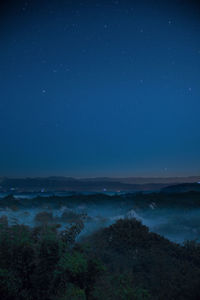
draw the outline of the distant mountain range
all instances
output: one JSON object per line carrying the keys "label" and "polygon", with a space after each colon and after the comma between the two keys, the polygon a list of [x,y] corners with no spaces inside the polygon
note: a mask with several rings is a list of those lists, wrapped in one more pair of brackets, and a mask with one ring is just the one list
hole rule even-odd
{"label": "distant mountain range", "polygon": [[180,184],[177,184],[165,187],[162,190],[162,192],[169,193],[179,193],[192,192],[190,191],[196,192],[200,192],[200,183],[184,183]]}
{"label": "distant mountain range", "polygon": [[174,185],[186,183],[195,183],[200,182],[200,176],[184,177],[149,178],[139,177],[115,178],[104,177],[94,178],[84,178],[62,177],[58,177],[48,177],[44,178],[40,177],[30,178],[1,178],[0,183],[0,191],[6,192],[10,191],[25,192],[48,191],[90,191],[95,192],[116,191],[114,192],[123,191],[127,192],[146,191],[158,191],[165,188],[170,185]]}
{"label": "distant mountain range", "polygon": [[115,181],[123,183],[132,184],[153,184],[151,183],[160,184],[170,184],[187,183],[191,183],[200,182],[200,176],[189,176],[187,177],[102,177],[90,178],[82,179],[80,180],[87,181],[108,181],[110,182]]}

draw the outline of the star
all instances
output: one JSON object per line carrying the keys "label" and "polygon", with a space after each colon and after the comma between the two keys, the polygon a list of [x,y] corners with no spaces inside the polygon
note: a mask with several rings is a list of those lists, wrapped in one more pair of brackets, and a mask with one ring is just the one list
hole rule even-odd
{"label": "star", "polygon": [[26,10],[28,6],[28,2],[25,2],[23,7],[22,8],[23,11],[27,11]]}

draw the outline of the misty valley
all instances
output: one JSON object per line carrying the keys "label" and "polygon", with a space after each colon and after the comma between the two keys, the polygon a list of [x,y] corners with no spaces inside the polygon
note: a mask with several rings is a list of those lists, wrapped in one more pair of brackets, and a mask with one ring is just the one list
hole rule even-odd
{"label": "misty valley", "polygon": [[200,192],[193,192],[183,193],[164,193],[166,192],[144,194],[144,193],[117,194],[113,193],[108,194],[104,193],[81,193],[83,194],[64,193],[58,196],[51,194],[45,195],[42,193],[37,193],[9,195],[5,196],[2,194],[0,200],[0,222],[8,222],[9,225],[18,224],[24,224],[32,227],[47,224],[58,224],[61,230],[71,224],[78,222],[83,222],[84,228],[79,237],[92,233],[100,228],[106,227],[114,223],[120,219],[131,219],[135,218],[148,227],[150,231],[157,233],[165,237],[174,242],[181,243],[187,240],[199,240],[200,232],[200,220],[199,216],[200,210]]}

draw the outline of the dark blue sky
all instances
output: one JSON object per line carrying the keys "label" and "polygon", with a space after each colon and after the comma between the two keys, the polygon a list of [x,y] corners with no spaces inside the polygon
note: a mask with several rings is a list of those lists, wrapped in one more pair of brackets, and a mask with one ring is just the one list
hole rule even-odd
{"label": "dark blue sky", "polygon": [[15,1],[11,6],[2,6],[1,20],[0,75],[1,88],[0,103],[0,176],[44,176],[49,175],[84,176],[151,176],[196,175],[200,173],[200,128],[199,124],[200,108],[200,32],[199,5],[193,1],[118,1],[30,1]]}

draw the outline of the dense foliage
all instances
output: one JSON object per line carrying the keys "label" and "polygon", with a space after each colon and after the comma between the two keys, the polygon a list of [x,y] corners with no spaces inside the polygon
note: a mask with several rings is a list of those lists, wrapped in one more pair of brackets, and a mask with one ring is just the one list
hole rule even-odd
{"label": "dense foliage", "polygon": [[113,274],[126,274],[134,286],[140,287],[149,292],[150,299],[200,299],[200,292],[199,288],[200,280],[200,245],[195,242],[187,242],[182,246],[171,242],[155,233],[149,232],[148,228],[135,219],[130,220],[121,220],[107,228],[100,230],[96,233],[84,239],[84,242],[90,246],[91,252],[100,258],[107,268]]}
{"label": "dense foliage", "polygon": [[0,227],[0,291],[1,299],[8,300],[87,300],[107,300],[114,299],[119,300],[166,299],[200,299],[199,285],[200,281],[200,246],[194,242],[188,242],[183,246],[177,245],[154,233],[149,232],[148,228],[135,219],[129,220],[119,220],[114,224],[76,242],[77,237],[83,228],[83,222],[78,222],[62,231],[56,226],[45,225],[33,228],[23,225],[8,226],[6,219],[2,219]]}
{"label": "dense foliage", "polygon": [[[49,226],[37,227],[33,229],[23,225],[16,225],[9,227],[4,222],[0,229],[0,291],[1,299],[35,299],[86,299],[86,294],[89,293],[91,281],[93,281],[95,277],[101,269],[97,261],[87,258],[84,254],[73,249],[74,242],[76,237],[80,232],[82,228],[82,223],[78,223],[59,233],[56,226],[52,227]],[[89,269],[93,269],[93,272],[88,272]]]}

